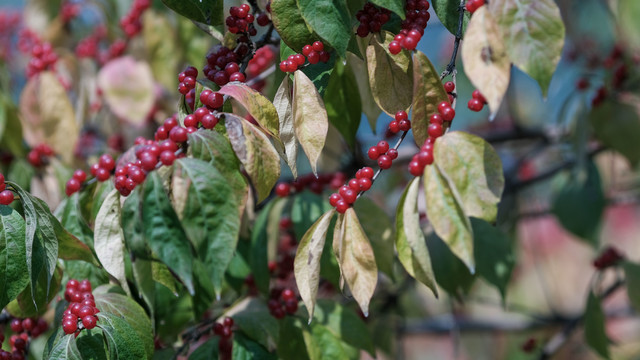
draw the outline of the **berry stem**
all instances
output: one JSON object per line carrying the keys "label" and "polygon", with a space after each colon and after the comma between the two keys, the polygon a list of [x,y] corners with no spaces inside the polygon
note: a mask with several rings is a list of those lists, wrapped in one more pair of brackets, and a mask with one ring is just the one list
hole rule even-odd
{"label": "berry stem", "polygon": [[462,38],[462,33],[464,20],[465,6],[465,0],[460,0],[460,4],[458,9],[459,15],[458,27],[454,42],[454,46],[451,58],[445,70],[441,75],[441,80],[452,73],[455,80],[456,67],[455,65],[459,48],[460,42]]}

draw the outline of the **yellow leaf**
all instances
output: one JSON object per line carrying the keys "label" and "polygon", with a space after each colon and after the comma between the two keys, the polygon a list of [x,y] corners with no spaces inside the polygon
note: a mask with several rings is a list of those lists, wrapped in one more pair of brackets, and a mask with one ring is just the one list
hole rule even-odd
{"label": "yellow leaf", "polygon": [[328,117],[322,98],[311,80],[301,71],[294,72],[293,99],[293,113],[295,134],[310,162],[312,170],[317,175],[317,163],[325,143],[329,126]]}

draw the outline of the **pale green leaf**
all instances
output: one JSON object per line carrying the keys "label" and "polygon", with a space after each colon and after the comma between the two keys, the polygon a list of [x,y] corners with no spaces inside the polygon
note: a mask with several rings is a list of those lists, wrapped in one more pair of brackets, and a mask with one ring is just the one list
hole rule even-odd
{"label": "pale green leaf", "polygon": [[438,104],[443,101],[449,102],[448,95],[443,86],[438,73],[426,55],[419,51],[414,54],[413,65],[413,76],[414,80],[413,87],[413,96],[411,122],[411,126],[415,142],[418,146],[422,146],[428,137],[428,127],[430,123],[430,116],[437,113]]}

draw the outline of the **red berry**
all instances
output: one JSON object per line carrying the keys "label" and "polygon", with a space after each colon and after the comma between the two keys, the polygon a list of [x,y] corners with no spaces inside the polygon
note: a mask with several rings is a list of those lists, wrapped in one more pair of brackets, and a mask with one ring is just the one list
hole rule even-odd
{"label": "red berry", "polygon": [[399,110],[395,115],[395,120],[399,122],[399,121],[403,120],[407,120],[408,118],[408,116],[406,112],[402,110]]}
{"label": "red berry", "polygon": [[178,150],[178,145],[173,141],[169,139],[162,141],[159,145],[159,150],[158,154],[163,151],[168,150],[174,152]]}
{"label": "red berry", "polygon": [[444,83],[444,88],[446,92],[450,93],[454,91],[455,89],[455,85],[452,81],[448,81]]}
{"label": "red berry", "polygon": [[451,107],[447,107],[441,112],[442,118],[446,121],[451,121],[454,119],[455,115],[455,110]]}
{"label": "red berry", "polygon": [[79,285],[79,281],[75,279],[69,279],[66,285],[67,290],[68,289],[77,289]]}
{"label": "red berry", "polygon": [[72,178],[67,181],[65,189],[66,196],[70,196],[80,190],[81,184],[77,179],[72,177]]}
{"label": "red berry", "polygon": [[298,301],[294,299],[290,300],[285,301],[285,308],[286,312],[290,314],[294,314],[297,311],[298,307]]}
{"label": "red berry", "polygon": [[320,58],[320,56],[318,52],[314,50],[315,51],[311,51],[307,57],[308,60],[310,64],[316,64],[319,62]]}
{"label": "red berry", "polygon": [[372,185],[372,183],[371,179],[367,178],[361,178],[357,180],[359,185],[360,191],[366,191],[370,189]]}
{"label": "red berry", "polygon": [[443,124],[444,120],[441,115],[436,113],[430,116],[430,123],[433,124]]}
{"label": "red berry", "polygon": [[279,67],[282,72],[288,72],[289,65],[287,60],[285,60],[280,62]]}
{"label": "red berry", "polygon": [[224,325],[220,323],[216,323],[214,326],[213,330],[214,334],[219,336],[222,335],[223,329],[224,329]]}
{"label": "red berry", "polygon": [[11,330],[15,333],[19,333],[23,331],[22,323],[21,320],[16,318],[17,319],[13,319],[10,324]]}
{"label": "red berry", "polygon": [[24,318],[26,319],[22,320],[22,326],[25,331],[29,331],[33,330],[36,324],[34,320],[31,318]]}
{"label": "red berry", "polygon": [[400,132],[399,123],[397,120],[394,120],[390,122],[388,127],[390,132],[391,131],[394,134],[396,134],[399,130]]}
{"label": "red berry", "polygon": [[378,166],[382,169],[388,169],[391,167],[392,163],[392,159],[387,155],[381,155],[378,159]]}
{"label": "red berry", "polygon": [[223,325],[226,327],[232,327],[234,324],[234,320],[230,317],[225,317],[223,321]]}
{"label": "red berry", "polygon": [[445,109],[451,107],[450,103],[446,102],[447,101],[443,101],[438,104],[438,111],[441,115]]}
{"label": "red berry", "polygon": [[83,317],[87,316],[94,315],[94,308],[91,306],[89,306],[85,305],[84,307],[83,305],[78,314],[79,317]]}
{"label": "red berry", "polygon": [[302,49],[302,55],[306,57],[307,56],[313,51],[313,49],[311,45],[304,45]]}
{"label": "red berry", "polygon": [[400,52],[402,49],[402,48],[401,44],[397,41],[391,41],[389,45],[389,52],[394,55],[400,53]]}
{"label": "red berry", "polygon": [[358,179],[354,179],[356,178],[349,180],[348,184],[349,188],[350,188],[355,191],[359,191],[360,189],[359,182],[358,184]]}
{"label": "red berry", "polygon": [[369,158],[372,160],[376,160],[379,158],[380,154],[380,153],[377,147],[375,146],[373,146],[369,148],[368,153],[367,153]]}
{"label": "red berry", "polygon": [[485,98],[484,97],[479,91],[480,90],[474,90],[472,93],[472,98],[477,99],[480,101],[484,104],[486,104],[487,103]]}
{"label": "red berry", "polygon": [[[80,182],[84,182],[85,181],[87,176],[85,172],[83,170],[79,170],[79,169],[74,172],[73,177],[74,178]],[[4,183],[4,181],[1,182]]]}
{"label": "red berry", "polygon": [[4,191],[0,192],[0,204],[3,205],[8,205],[12,203],[14,199],[14,195],[12,191],[8,190],[2,190]]}
{"label": "red berry", "polygon": [[235,72],[229,77],[229,81],[233,81],[244,82],[245,80],[246,79],[244,74],[240,72]]}
{"label": "red berry", "polygon": [[401,43],[404,48],[411,51],[414,50],[415,50],[416,47],[418,42],[416,38],[410,36],[406,36]]}
{"label": "red berry", "polygon": [[430,137],[435,138],[439,137],[443,135],[443,129],[442,125],[438,124],[430,124],[428,128],[428,133]]}
{"label": "red berry", "polygon": [[387,155],[392,159],[390,160],[395,160],[398,156],[398,151],[395,149],[389,149],[387,153]]}
{"label": "red berry", "polygon": [[290,193],[290,185],[287,183],[278,183],[275,188],[275,192],[277,196],[281,197],[285,197],[289,195]]}
{"label": "red berry", "polygon": [[167,139],[168,137],[168,132],[164,126],[160,126],[156,131],[155,135],[155,139],[158,141]]}
{"label": "red berry", "polygon": [[198,75],[198,71],[195,67],[191,66],[188,66],[183,72],[187,77],[191,77],[196,78]]}
{"label": "red berry", "polygon": [[362,173],[362,177],[365,178],[372,179],[374,175],[374,172],[372,168],[370,167],[365,167],[361,169]]}
{"label": "red berry", "polygon": [[411,128],[411,122],[408,120],[402,120],[398,122],[398,124],[399,130],[404,131],[409,131]]}
{"label": "red berry", "polygon": [[163,164],[164,165],[168,166],[172,165],[176,158],[176,157],[175,153],[171,151],[166,150],[162,152],[160,156],[160,160]]}
{"label": "red berry", "polygon": [[170,132],[170,139],[175,142],[178,143],[186,142],[188,138],[188,134],[186,129],[181,127],[174,127]]}
{"label": "red berry", "polygon": [[479,100],[475,98],[473,98],[468,101],[468,108],[473,111],[478,112],[482,110],[483,108],[483,103]]}
{"label": "red berry", "polygon": [[88,315],[83,317],[82,318],[82,322],[83,326],[87,329],[94,329],[97,323],[97,318],[93,315]]}
{"label": "red berry", "polygon": [[324,50],[324,46],[322,42],[318,41],[315,41],[312,45],[313,50],[319,52]]}
{"label": "red berry", "polygon": [[208,97],[206,103],[209,107],[216,109],[222,107],[224,102],[224,96],[221,94],[217,92],[212,92]]}
{"label": "red berry", "polygon": [[207,114],[202,118],[201,122],[204,128],[207,129],[212,129],[216,126],[218,122],[218,118],[212,114]]}
{"label": "red berry", "polygon": [[389,145],[387,141],[381,140],[376,146],[377,149],[380,154],[382,154],[386,153],[389,149]]}
{"label": "red berry", "polygon": [[263,26],[265,26],[271,21],[266,13],[260,13],[262,14],[258,15],[257,20],[258,25]]}
{"label": "red berry", "polygon": [[111,171],[115,168],[115,162],[113,158],[108,154],[104,154],[100,157],[99,161],[100,167],[110,172]]}
{"label": "red berry", "polygon": [[239,65],[235,62],[231,62],[227,64],[224,69],[226,74],[230,76],[236,72],[238,72],[240,69]]}
{"label": "red berry", "polygon": [[336,205],[336,211],[339,213],[344,214],[347,210],[349,208],[349,204],[344,200],[342,199],[338,201]]}
{"label": "red berry", "polygon": [[330,205],[335,207],[338,202],[338,201],[342,200],[342,198],[339,194],[335,193],[334,193],[329,197],[329,201]]}
{"label": "red berry", "polygon": [[434,160],[432,148],[430,149],[432,150],[427,150],[425,151],[421,150],[418,154],[417,159],[421,166],[425,167],[424,166],[432,164]]}
{"label": "red berry", "polygon": [[77,320],[71,320],[69,321],[63,321],[63,325],[62,325],[64,333],[67,334],[71,334],[77,331]]}
{"label": "red berry", "polygon": [[202,90],[199,96],[200,102],[204,104],[206,104],[207,100],[206,100],[208,96],[212,93],[212,90],[208,89],[203,89],[205,90]]}
{"label": "red berry", "polygon": [[198,121],[195,116],[196,115],[190,114],[186,116],[184,120],[184,125],[187,127],[193,127],[197,126],[198,122]]}
{"label": "red berry", "polygon": [[420,163],[416,160],[409,162],[409,172],[414,176],[421,176],[424,170],[424,167],[420,165]]}
{"label": "red berry", "polygon": [[286,301],[291,300],[295,300],[296,298],[296,296],[294,292],[290,289],[284,289],[281,294],[281,296],[282,300]]}

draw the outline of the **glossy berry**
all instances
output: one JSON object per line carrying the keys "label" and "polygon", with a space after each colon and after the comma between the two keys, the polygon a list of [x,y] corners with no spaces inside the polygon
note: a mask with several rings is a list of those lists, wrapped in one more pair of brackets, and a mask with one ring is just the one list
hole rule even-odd
{"label": "glossy berry", "polygon": [[440,114],[434,114],[430,116],[430,123],[433,124],[443,124],[444,120]]}
{"label": "glossy berry", "polygon": [[26,318],[22,320],[22,326],[25,331],[29,331],[33,330],[36,324],[34,320],[31,318]]}
{"label": "glossy berry", "polygon": [[390,160],[395,160],[398,156],[398,151],[395,149],[390,149],[387,151],[387,155],[392,159]]}
{"label": "glossy berry", "polygon": [[342,198],[339,194],[335,193],[334,193],[329,197],[329,201],[330,205],[335,207],[338,202],[338,201],[342,200]]}
{"label": "glossy berry", "polygon": [[394,120],[390,122],[388,127],[390,132],[394,134],[395,134],[400,131],[399,124],[400,123],[396,120]]}
{"label": "glossy berry", "polygon": [[359,179],[358,180],[358,184],[360,188],[360,191],[367,191],[371,188],[372,184],[372,183],[371,179],[367,178],[361,178]]}
{"label": "glossy berry", "polygon": [[100,168],[101,167],[110,172],[111,171],[115,168],[115,162],[113,158],[108,154],[103,154],[99,159]]}
{"label": "glossy berry", "polygon": [[436,124],[430,124],[428,128],[428,133],[430,137],[435,138],[442,136],[444,131],[442,125]]}
{"label": "glossy berry", "polygon": [[400,111],[398,111],[395,115],[395,120],[399,122],[400,121],[404,120],[408,120],[408,116],[406,112],[402,110]]}
{"label": "glossy berry", "polygon": [[469,100],[467,105],[470,110],[477,112],[481,111],[483,109],[484,105],[480,100],[473,98]]}
{"label": "glossy berry", "polygon": [[336,210],[337,212],[342,214],[346,212],[349,207],[349,204],[344,200],[342,199],[338,201],[336,205]]}
{"label": "glossy berry", "polygon": [[3,205],[8,205],[12,203],[14,199],[14,195],[12,191],[8,190],[2,190],[4,191],[0,192],[0,204]]}
{"label": "glossy berry", "polygon": [[446,121],[451,121],[454,119],[455,115],[455,110],[451,107],[447,107],[441,112],[442,118]]}
{"label": "glossy berry", "polygon": [[444,83],[444,88],[446,92],[450,93],[454,91],[455,89],[455,85],[452,81],[448,81]]}
{"label": "glossy berry", "polygon": [[389,149],[389,143],[383,140],[379,142],[378,143],[376,146],[377,149],[380,154],[382,154],[386,153]]}
{"label": "glossy berry", "polygon": [[409,168],[409,172],[414,176],[421,176],[424,170],[424,167],[420,165],[420,163],[416,160],[414,160],[410,162],[408,168]]}
{"label": "glossy berry", "polygon": [[378,150],[377,146],[373,146],[371,147],[370,147],[367,154],[370,159],[372,160],[376,160],[379,158],[380,154],[379,150]]}
{"label": "glossy berry", "polygon": [[170,132],[170,139],[175,142],[178,143],[186,142],[188,138],[188,134],[186,129],[181,127],[174,127]]}
{"label": "glossy berry", "polygon": [[161,161],[163,165],[169,166],[173,164],[176,158],[176,157],[175,153],[171,151],[165,150],[160,155],[160,161]]}
{"label": "glossy berry", "polygon": [[97,323],[97,318],[93,315],[88,315],[83,317],[82,318],[82,322],[83,326],[87,329],[94,329]]}
{"label": "glossy berry", "polygon": [[[73,179],[74,178],[80,182],[84,182],[85,181],[87,176],[85,172],[82,170],[76,170],[73,175]],[[4,181],[1,182],[4,183]]]}
{"label": "glossy berry", "polygon": [[284,289],[281,294],[281,296],[282,300],[286,301],[291,300],[295,300],[296,298],[296,296],[292,289]]}
{"label": "glossy berry", "polygon": [[229,317],[225,317],[223,321],[223,325],[226,327],[232,327],[234,325],[234,321],[233,319]]}
{"label": "glossy berry", "polygon": [[275,188],[275,192],[277,196],[281,197],[285,197],[289,195],[290,193],[290,185],[287,183],[278,183]]}
{"label": "glossy berry", "polygon": [[23,331],[22,323],[20,319],[13,319],[10,324],[11,330],[15,333],[19,333]]}
{"label": "glossy berry", "polygon": [[322,42],[318,41],[315,41],[312,45],[313,50],[319,52],[324,50],[324,46]]}
{"label": "glossy berry", "polygon": [[361,169],[361,173],[363,179],[364,178],[372,179],[374,175],[374,172],[372,168],[370,167],[365,167]]}
{"label": "glossy berry", "polygon": [[394,55],[399,54],[402,49],[402,48],[401,44],[397,41],[391,41],[389,45],[389,52]]}
{"label": "glossy berry", "polygon": [[390,168],[392,164],[392,160],[390,156],[386,155],[381,155],[378,159],[378,166],[382,169],[388,169]]}
{"label": "glossy berry", "polygon": [[68,321],[64,321],[62,326],[65,333],[66,334],[71,334],[78,330],[77,321],[75,320],[71,321],[67,320]]}
{"label": "glossy berry", "polygon": [[67,181],[65,189],[66,196],[70,196],[80,190],[81,184],[82,183],[75,178],[72,178]]}
{"label": "glossy berry", "polygon": [[404,131],[409,131],[411,128],[411,122],[408,120],[402,120],[398,122],[398,126],[399,130]]}
{"label": "glossy berry", "polygon": [[484,104],[488,103],[487,102],[483,95],[477,89],[472,92],[472,98],[477,99],[483,103]]}

